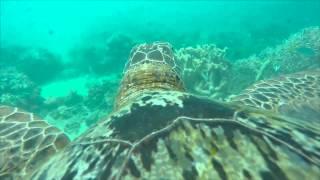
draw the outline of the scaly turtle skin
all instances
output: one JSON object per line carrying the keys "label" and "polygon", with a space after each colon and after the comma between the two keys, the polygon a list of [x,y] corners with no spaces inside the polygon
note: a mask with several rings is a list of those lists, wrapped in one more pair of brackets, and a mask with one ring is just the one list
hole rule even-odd
{"label": "scaly turtle skin", "polygon": [[[172,53],[170,46],[166,43],[142,44],[134,49],[129,60],[119,92],[114,111],[107,118],[100,121],[93,127],[44,163],[39,163],[37,168],[28,170],[26,175],[23,179],[184,179],[318,179],[320,175],[320,123],[319,119],[310,125],[307,119],[292,117],[288,117],[270,110],[259,109],[246,104],[247,98],[240,97],[229,103],[218,102],[184,92],[182,83],[176,69],[165,60],[164,56]],[[315,113],[319,113],[320,109],[315,106],[304,103],[305,108],[294,110],[298,113],[313,108]],[[305,76],[297,75],[297,79],[303,79],[307,76],[313,79],[319,79],[319,73],[308,71]],[[20,175],[17,170],[6,170],[13,177]],[[274,97],[269,97],[272,107],[278,107]],[[314,88],[310,83],[302,81],[303,86]],[[307,101],[312,100],[313,96],[301,95]],[[259,99],[247,92],[253,102]],[[288,104],[289,100],[282,99],[281,104]],[[251,92],[260,92],[259,88],[253,88]],[[148,55],[155,51],[156,56]],[[286,88],[291,94],[293,89]],[[2,135],[2,139],[6,140],[7,136]],[[1,122],[0,129],[5,129]],[[289,104],[286,110],[292,109]],[[317,81],[311,80],[312,85]],[[314,89],[319,92],[318,86]],[[283,83],[278,88],[284,87]],[[171,60],[175,61],[171,54]],[[143,52],[140,56],[138,52]]]}
{"label": "scaly turtle skin", "polygon": [[302,120],[308,120],[309,123],[315,121],[319,121],[320,113],[320,69],[307,72],[301,72],[293,74],[282,76],[269,80],[261,81],[255,84],[248,88],[241,94],[232,99],[233,102],[238,102],[245,105],[258,108],[263,109],[269,110],[286,116],[291,117]]}

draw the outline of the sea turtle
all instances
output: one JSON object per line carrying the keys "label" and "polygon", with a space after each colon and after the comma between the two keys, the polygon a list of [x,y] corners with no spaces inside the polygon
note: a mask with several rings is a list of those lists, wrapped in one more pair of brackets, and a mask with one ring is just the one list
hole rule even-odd
{"label": "sea turtle", "polygon": [[[0,179],[138,179],[320,179],[320,123],[319,116],[320,78],[319,70],[308,71],[260,82],[247,89],[243,94],[233,98],[231,102],[219,102],[185,92],[181,79],[179,75],[180,71],[173,54],[171,44],[163,42],[157,42],[149,44],[140,44],[132,50],[126,67],[113,112],[103,119],[74,141],[69,143],[68,139],[58,130],[38,118],[31,113],[24,112],[16,108],[5,106],[0,106]],[[312,122],[308,121],[311,116]]]}

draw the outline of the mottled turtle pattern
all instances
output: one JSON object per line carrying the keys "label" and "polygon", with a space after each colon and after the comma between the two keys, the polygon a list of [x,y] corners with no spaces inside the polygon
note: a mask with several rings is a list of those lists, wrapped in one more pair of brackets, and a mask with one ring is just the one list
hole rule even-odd
{"label": "mottled turtle pattern", "polygon": [[[259,88],[253,88],[239,98],[235,97],[234,102],[226,103],[213,101],[203,97],[199,97],[185,92],[177,71],[162,57],[173,53],[169,44],[157,43],[138,45],[132,52],[120,87],[115,109],[109,116],[103,119],[81,136],[53,156],[43,164],[38,164],[37,168],[29,170],[23,179],[320,179],[320,123],[319,119],[312,124],[302,117],[289,117],[265,108],[256,108],[255,104],[245,105],[249,96],[252,101],[259,99],[249,92],[260,92]],[[296,79],[303,79],[307,76],[314,80],[320,75],[316,72],[306,71],[303,75],[296,75]],[[152,58],[145,58],[153,51],[161,52],[162,56],[157,55]],[[310,79],[311,85],[303,80],[301,84],[311,88],[315,81]],[[8,170],[13,178],[19,175],[18,171]],[[307,101],[313,99],[306,95],[300,95]],[[296,112],[303,112],[309,108],[299,108]],[[277,99],[268,96],[271,103]],[[305,107],[317,107],[306,103]],[[277,80],[281,84],[279,88],[283,87],[282,80]],[[165,73],[160,73],[159,69],[165,69]],[[319,113],[320,109],[314,109],[314,113]],[[288,94],[293,90],[288,88]],[[270,107],[276,107],[275,102]],[[286,106],[289,111],[292,106]],[[319,91],[316,86],[315,90]],[[268,87],[267,83],[264,87]]]}

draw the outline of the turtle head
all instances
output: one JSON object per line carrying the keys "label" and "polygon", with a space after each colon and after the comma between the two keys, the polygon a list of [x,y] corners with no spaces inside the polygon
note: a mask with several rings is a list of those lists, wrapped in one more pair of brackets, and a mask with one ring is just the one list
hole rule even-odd
{"label": "turtle head", "polygon": [[169,43],[163,42],[155,42],[150,44],[140,44],[132,48],[128,61],[125,67],[122,80],[118,94],[115,104],[115,109],[117,109],[125,104],[130,102],[140,95],[147,91],[157,90],[161,90],[184,91],[183,83],[180,77],[180,70],[176,62],[173,52],[172,47]]}

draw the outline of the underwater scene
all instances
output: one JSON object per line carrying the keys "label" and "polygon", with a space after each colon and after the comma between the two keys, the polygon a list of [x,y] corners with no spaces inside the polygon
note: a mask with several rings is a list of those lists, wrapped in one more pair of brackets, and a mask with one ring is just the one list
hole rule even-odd
{"label": "underwater scene", "polygon": [[82,0],[74,1],[0,0],[0,179],[206,179],[320,179],[320,1],[315,0],[247,1],[207,1],[203,0],[149,1],[122,0],[118,1]]}

